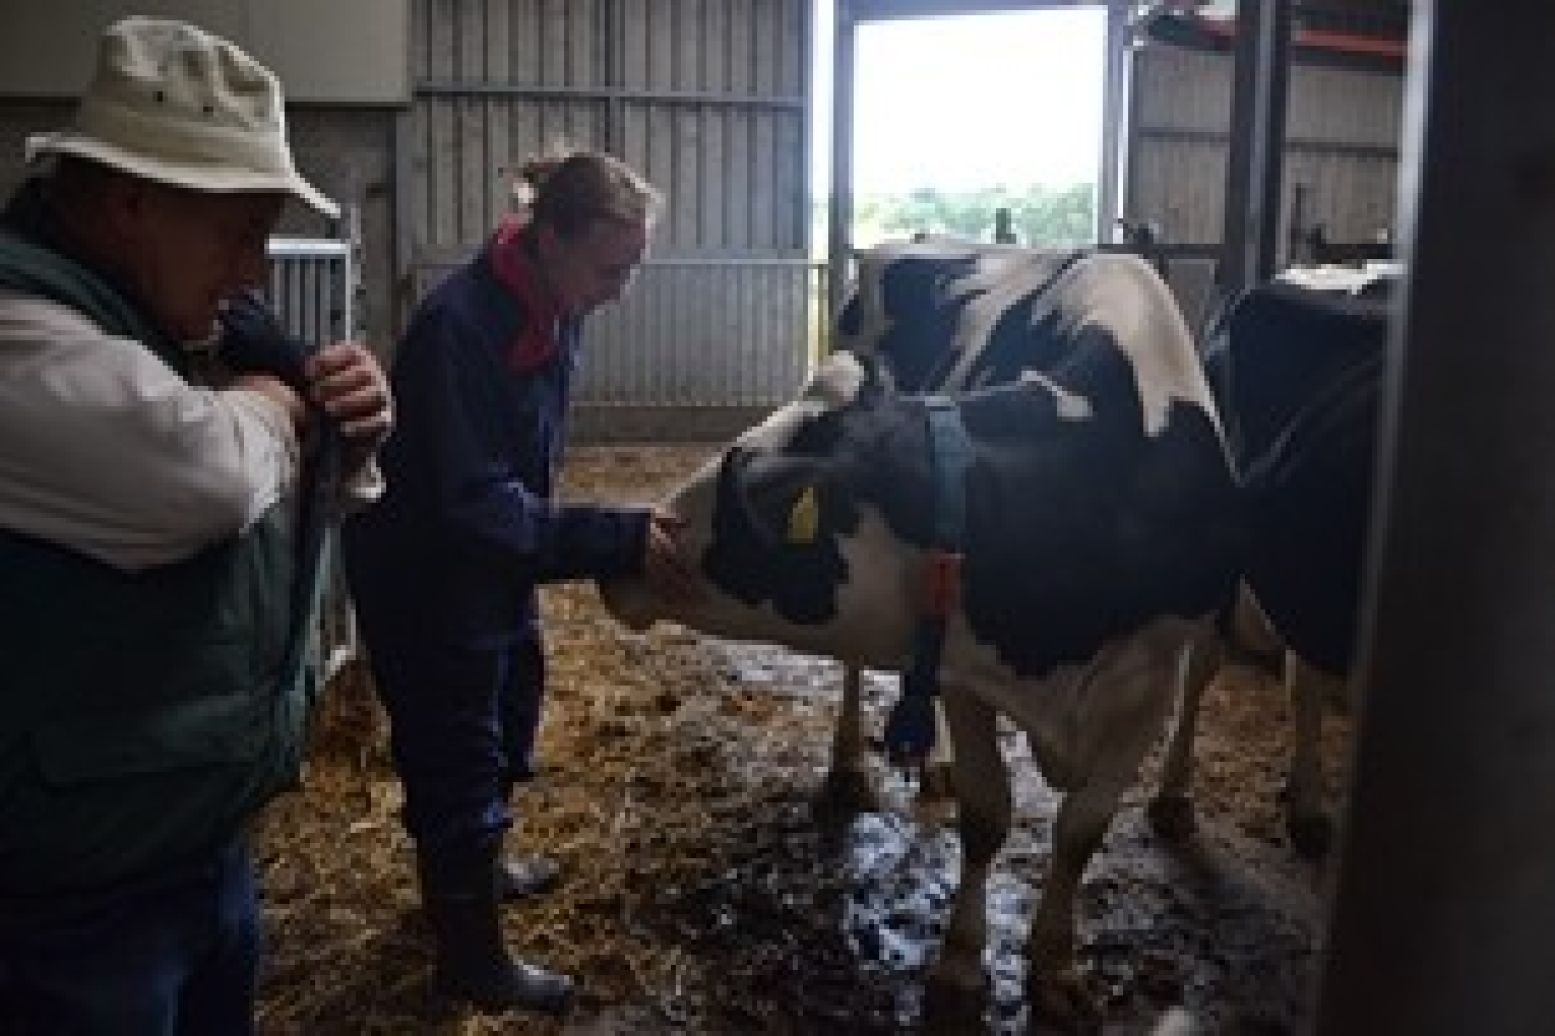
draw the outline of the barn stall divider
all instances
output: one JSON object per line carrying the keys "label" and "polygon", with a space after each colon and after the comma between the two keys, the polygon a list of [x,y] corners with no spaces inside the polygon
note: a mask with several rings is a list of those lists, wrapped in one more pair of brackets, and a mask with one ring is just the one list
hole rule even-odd
{"label": "barn stall divider", "polygon": [[[272,237],[266,245],[270,265],[268,298],[287,332],[312,347],[360,336],[358,298],[362,289],[356,211],[348,208],[336,238]],[[325,684],[359,654],[359,643],[343,569],[339,561],[338,537],[332,529],[327,535],[322,563],[325,567],[323,600],[309,649]]]}

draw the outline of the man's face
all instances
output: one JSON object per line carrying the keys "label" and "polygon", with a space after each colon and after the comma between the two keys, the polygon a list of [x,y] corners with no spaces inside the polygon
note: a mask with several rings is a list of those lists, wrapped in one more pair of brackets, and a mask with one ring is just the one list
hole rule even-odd
{"label": "man's face", "polygon": [[182,340],[202,340],[211,334],[221,301],[240,290],[265,286],[268,277],[266,242],[281,212],[285,198],[278,194],[198,192],[142,182],[120,212],[124,227],[119,239],[131,251],[119,264],[140,297],[167,331]]}
{"label": "man's face", "polygon": [[591,221],[573,237],[561,237],[549,226],[540,227],[539,256],[542,266],[563,310],[570,316],[581,317],[599,305],[619,299],[641,261],[646,247],[647,233],[644,225],[605,219]]}

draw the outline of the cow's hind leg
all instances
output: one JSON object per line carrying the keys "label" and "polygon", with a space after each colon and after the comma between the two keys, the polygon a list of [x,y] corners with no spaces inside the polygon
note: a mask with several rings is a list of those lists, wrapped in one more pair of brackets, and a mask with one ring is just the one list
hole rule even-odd
{"label": "cow's hind leg", "polygon": [[1320,752],[1321,724],[1323,701],[1332,694],[1334,679],[1309,665],[1293,652],[1286,652],[1285,680],[1293,717],[1293,747],[1287,786],[1287,829],[1296,852],[1306,859],[1318,859],[1326,854],[1332,839],[1333,822],[1324,809]]}
{"label": "cow's hind leg", "polygon": [[843,693],[833,737],[829,770],[817,800],[817,810],[823,815],[840,819],[850,819],[860,813],[879,809],[879,796],[867,765],[862,730],[862,670],[851,665],[845,667]]}
{"label": "cow's hind leg", "polygon": [[1207,636],[1187,645],[1175,674],[1178,691],[1175,697],[1177,708],[1173,729],[1165,751],[1158,791],[1147,807],[1147,815],[1152,827],[1161,837],[1173,842],[1182,842],[1192,835],[1195,825],[1191,794],[1194,743],[1203,694],[1221,667],[1224,657],[1223,644],[1217,636]]}
{"label": "cow's hind leg", "polygon": [[1012,804],[1008,772],[998,746],[995,710],[986,702],[970,694],[951,690],[941,696],[946,721],[955,745],[953,779],[958,806],[957,823],[961,844],[960,875],[939,955],[928,976],[926,1011],[942,1023],[981,1009],[988,985],[981,960],[987,936],[986,885],[993,860],[1005,840],[1010,824]]}
{"label": "cow's hind leg", "polygon": [[1084,871],[1103,838],[1125,789],[1136,779],[1141,760],[1158,735],[1172,700],[1171,680],[1183,656],[1182,644],[1155,642],[1125,652],[1092,672],[1081,692],[1084,703],[1077,740],[1076,766],[1056,818],[1049,871],[1027,941],[1028,995],[1033,1014],[1070,1029],[1091,1030],[1099,1024],[1099,1013],[1075,967],[1076,898]]}
{"label": "cow's hind leg", "polygon": [[954,819],[956,810],[954,767],[954,741],[947,721],[943,702],[936,699],[935,711],[936,723],[936,739],[928,759],[924,765],[915,806],[915,813],[920,822],[937,825],[946,825]]}

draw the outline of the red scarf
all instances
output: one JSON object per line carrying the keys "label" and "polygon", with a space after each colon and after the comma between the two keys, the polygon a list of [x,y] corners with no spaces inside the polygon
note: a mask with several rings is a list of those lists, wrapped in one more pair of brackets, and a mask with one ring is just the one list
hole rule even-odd
{"label": "red scarf", "polygon": [[523,320],[507,353],[510,368],[521,375],[532,372],[550,361],[559,348],[558,328],[562,312],[533,264],[522,222],[510,217],[503,220],[498,226],[491,251],[493,274],[523,308]]}

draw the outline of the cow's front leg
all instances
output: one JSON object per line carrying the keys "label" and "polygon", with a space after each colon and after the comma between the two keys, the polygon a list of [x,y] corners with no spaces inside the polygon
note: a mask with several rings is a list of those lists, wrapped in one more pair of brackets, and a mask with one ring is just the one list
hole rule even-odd
{"label": "cow's front leg", "polygon": [[862,732],[862,670],[849,664],[844,670],[843,692],[831,747],[830,767],[816,803],[817,810],[823,815],[844,820],[879,808],[879,794],[867,765]]}
{"label": "cow's front leg", "polygon": [[987,982],[981,959],[986,942],[986,884],[993,859],[1006,839],[1011,817],[1011,798],[1008,772],[998,746],[995,713],[991,705],[964,691],[947,688],[941,696],[948,728],[955,745],[953,775],[954,789],[959,805],[957,820],[962,852],[958,885],[938,957],[927,978],[928,1011],[938,1017],[979,1011],[986,996]]}
{"label": "cow's front leg", "polygon": [[1173,842],[1183,842],[1194,832],[1195,822],[1191,796],[1194,743],[1203,694],[1221,666],[1225,654],[1218,636],[1207,636],[1188,644],[1175,674],[1179,690],[1176,695],[1177,711],[1162,767],[1159,788],[1146,810],[1153,829],[1162,837]]}
{"label": "cow's front leg", "polygon": [[1293,717],[1293,747],[1287,786],[1287,829],[1294,848],[1303,858],[1316,859],[1325,855],[1332,840],[1332,820],[1324,809],[1320,751],[1322,703],[1332,694],[1334,679],[1309,665],[1293,652],[1286,652],[1285,679]]}

